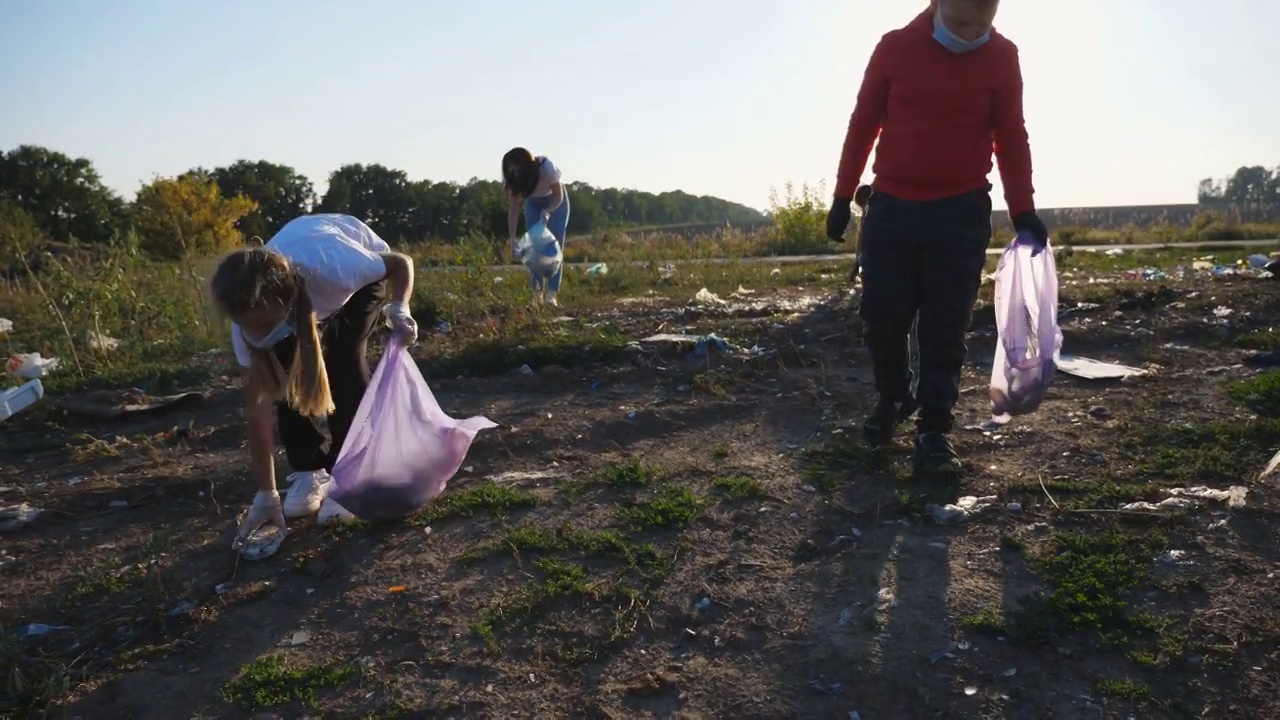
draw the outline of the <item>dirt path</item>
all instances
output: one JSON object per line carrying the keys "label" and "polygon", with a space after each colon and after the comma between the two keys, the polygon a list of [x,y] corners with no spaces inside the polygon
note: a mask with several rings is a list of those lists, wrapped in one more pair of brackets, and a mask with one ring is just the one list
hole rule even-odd
{"label": "dirt path", "polygon": [[[909,478],[908,439],[884,457],[860,449],[855,428],[872,402],[869,369],[849,299],[838,297],[800,312],[793,301],[748,311],[692,311],[661,303],[627,303],[627,331],[638,339],[656,332],[712,332],[760,353],[695,355],[687,348],[637,345],[623,364],[545,365],[531,375],[429,379],[443,406],[454,416],[485,414],[503,426],[482,436],[447,493],[411,521],[329,532],[299,522],[278,556],[261,564],[237,563],[229,545],[237,514],[250,497],[235,387],[217,387],[202,408],[104,424],[48,413],[7,429],[0,481],[5,505],[22,499],[49,511],[31,527],[4,539],[3,656],[15,713],[87,718],[406,717],[916,718],[1261,717],[1280,700],[1275,483],[1252,480],[1280,443],[1280,425],[1231,399],[1227,386],[1258,374],[1240,362],[1242,338],[1261,338],[1280,318],[1279,286],[1243,278],[1158,285],[1067,284],[1064,299],[1068,351],[1150,368],[1150,375],[1121,383],[1060,377],[1040,413],[1001,432],[958,431],[955,438],[970,471],[955,487]],[[994,335],[989,313],[976,314],[961,424],[981,424]],[[1247,486],[1243,508],[1207,499],[1175,510],[1120,512],[1125,503],[1168,498],[1167,488]],[[990,506],[963,524],[937,524],[929,506],[985,497]],[[69,627],[14,641],[14,629],[32,621]]]}

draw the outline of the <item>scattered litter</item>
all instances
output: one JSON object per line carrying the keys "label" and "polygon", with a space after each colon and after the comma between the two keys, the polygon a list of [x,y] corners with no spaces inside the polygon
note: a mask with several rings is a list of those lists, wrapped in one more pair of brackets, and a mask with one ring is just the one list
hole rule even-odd
{"label": "scattered litter", "polygon": [[1007,670],[1002,673],[1002,676],[1007,678],[1014,677],[1017,673],[1017,668],[1012,668]]}
{"label": "scattered litter", "polygon": [[279,643],[279,647],[294,647],[304,645],[308,643],[312,636],[310,632],[305,630],[297,630],[290,637],[283,640]]}
{"label": "scattered litter", "polygon": [[607,275],[609,271],[607,264],[603,263],[598,263],[589,267],[586,271],[586,275]]}
{"label": "scattered litter", "polygon": [[91,330],[85,332],[85,341],[87,346],[94,351],[100,352],[115,351],[121,344],[121,340]]}
{"label": "scattered litter", "polygon": [[0,532],[15,532],[21,530],[38,518],[44,511],[25,503],[0,508]]}
{"label": "scattered litter", "polygon": [[660,333],[641,339],[641,343],[655,344],[660,343],[681,345],[690,344],[694,346],[691,353],[693,357],[706,357],[712,351],[743,356],[759,356],[766,353],[761,347],[755,346],[749,349],[745,349],[713,333],[705,335],[699,335],[668,333]]}
{"label": "scattered litter", "polygon": [[962,649],[959,644],[952,642],[931,652],[928,657],[929,664],[935,664],[943,659],[954,659],[954,651]]}
{"label": "scattered litter", "polygon": [[197,606],[194,600],[184,599],[167,612],[166,615],[170,617],[175,617],[189,614],[195,610]]}
{"label": "scattered litter", "polygon": [[987,420],[980,424],[966,425],[964,430],[988,433],[999,431],[1005,429],[1005,424],[991,420]]}
{"label": "scattered litter", "polygon": [[152,396],[135,387],[121,390],[111,390],[97,391],[59,401],[57,405],[72,414],[103,420],[111,420],[127,415],[135,415],[177,409],[183,407],[200,405],[206,401],[209,396],[202,392],[189,392],[160,396]]}
{"label": "scattered litter", "polygon": [[1124,254],[1124,249],[1120,248],[1113,248],[1104,252],[1105,255],[1113,257],[1116,257]]}
{"label": "scattered litter", "polygon": [[1213,312],[1214,315],[1219,318],[1225,318],[1231,316],[1235,311],[1231,308],[1220,306],[1215,308]]}
{"label": "scattered litter", "polygon": [[216,595],[222,595],[229,591],[235,584],[231,581],[227,581],[219,584],[215,586],[214,591]]}
{"label": "scattered litter", "polygon": [[966,696],[972,696],[976,694],[979,690],[974,686],[966,686],[963,691]]}
{"label": "scattered litter", "polygon": [[7,368],[9,372],[21,378],[29,380],[46,377],[50,373],[59,367],[61,361],[57,358],[45,358],[38,352],[23,354],[13,354],[8,361]]}
{"label": "scattered litter", "polygon": [[700,612],[705,612],[710,609],[712,602],[710,598],[705,598],[705,597],[694,604],[694,609]]}
{"label": "scattered litter", "polygon": [[388,592],[393,593],[402,593],[406,591],[407,587],[403,585],[396,585],[388,588]]}
{"label": "scattered litter", "polygon": [[1145,501],[1134,502],[1122,505],[1120,509],[1134,511],[1157,511],[1175,509],[1188,509],[1194,507],[1195,503],[1190,499],[1179,497],[1171,497],[1163,500],[1158,503],[1153,503]]}
{"label": "scattered litter", "polygon": [[14,327],[12,320],[5,318],[0,318],[0,334],[6,334],[13,331]]}
{"label": "scattered litter", "polygon": [[263,525],[244,538],[237,538],[233,543],[233,549],[237,550],[244,559],[257,561],[271,557],[279,548],[288,534],[288,530],[269,523]]}
{"label": "scattered litter", "polygon": [[1162,554],[1158,559],[1161,562],[1174,565],[1191,565],[1195,562],[1187,557],[1187,551],[1179,549],[1171,549]]}
{"label": "scattered litter", "polygon": [[927,505],[925,509],[938,524],[958,524],[964,522],[986,510],[998,500],[997,496],[986,496],[982,497],[966,496],[958,499],[956,503],[942,506],[934,504]]}
{"label": "scattered litter", "polygon": [[755,291],[747,289],[740,285],[733,293],[730,294],[730,298],[737,299],[745,299],[755,294]]}
{"label": "scattered litter", "polygon": [[490,476],[485,479],[495,483],[505,484],[534,481],[560,478],[563,474],[549,471],[509,471]]}
{"label": "scattered litter", "polygon": [[1232,508],[1242,507],[1246,504],[1247,488],[1243,486],[1232,486],[1225,490],[1214,489],[1202,486],[1187,488],[1175,488],[1167,489],[1166,492],[1175,497],[1189,497],[1220,502],[1225,502]]}
{"label": "scattered litter", "polygon": [[1260,254],[1253,254],[1248,257],[1247,261],[1250,267],[1256,269],[1261,269],[1266,267],[1271,261],[1271,260],[1268,256]]}
{"label": "scattered litter", "polygon": [[1079,378],[1092,380],[1107,379],[1123,379],[1134,376],[1144,375],[1146,371],[1141,369],[1115,363],[1111,363],[1083,357],[1063,355],[1057,359],[1057,369],[1062,372]]}
{"label": "scattered litter", "polygon": [[1273,456],[1260,474],[1259,477],[1260,480],[1267,477],[1280,468],[1280,451],[1277,451]]}
{"label": "scattered litter", "polygon": [[21,626],[18,630],[18,636],[23,637],[38,636],[48,634],[53,632],[71,629],[70,626],[62,625],[51,625],[40,623],[31,623]]}
{"label": "scattered litter", "polygon": [[781,271],[779,268],[775,268],[770,271],[770,276],[773,278],[779,277],[781,275]]}
{"label": "scattered litter", "polygon": [[706,357],[711,349],[723,352],[736,352],[742,349],[713,333],[697,339],[695,348],[692,354],[696,357]]}
{"label": "scattered litter", "polygon": [[515,369],[514,374],[525,375],[531,375],[535,374],[533,369],[527,364],[524,364]]}
{"label": "scattered litter", "polygon": [[3,421],[38,402],[45,392],[40,379],[33,379],[22,385],[0,391],[0,421]]}
{"label": "scattered litter", "polygon": [[692,302],[696,305],[709,306],[722,306],[727,305],[727,302],[704,287],[695,294]]}
{"label": "scattered litter", "polygon": [[641,342],[650,343],[674,343],[697,342],[700,336],[684,334],[660,333],[642,339]]}
{"label": "scattered litter", "polygon": [[830,695],[839,695],[843,688],[841,683],[837,682],[828,682],[820,680],[814,680],[809,682],[809,687],[819,694]]}

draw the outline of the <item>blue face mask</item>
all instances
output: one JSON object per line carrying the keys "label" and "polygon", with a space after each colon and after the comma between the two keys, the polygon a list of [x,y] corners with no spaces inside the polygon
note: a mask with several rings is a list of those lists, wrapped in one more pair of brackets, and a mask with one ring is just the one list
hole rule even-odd
{"label": "blue face mask", "polygon": [[291,323],[285,319],[273,329],[270,333],[258,340],[253,340],[245,336],[246,341],[254,348],[266,350],[271,348],[278,343],[294,333],[294,329]]}
{"label": "blue face mask", "polygon": [[977,49],[990,40],[990,29],[974,40],[965,40],[957,36],[948,29],[942,21],[939,10],[934,10],[934,25],[933,38],[950,52],[957,54],[963,54]]}

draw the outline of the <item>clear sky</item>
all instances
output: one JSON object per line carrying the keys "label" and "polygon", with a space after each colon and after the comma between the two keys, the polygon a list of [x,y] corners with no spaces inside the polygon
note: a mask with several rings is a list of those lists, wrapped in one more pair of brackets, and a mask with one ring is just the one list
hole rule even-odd
{"label": "clear sky", "polygon": [[[681,189],[766,208],[770,186],[824,180],[831,188],[843,135],[868,55],[882,33],[905,23],[926,6],[925,0],[540,0],[0,0],[0,150],[29,142],[92,159],[107,183],[130,198],[144,179],[250,158],[291,164],[323,189],[329,171],[348,162],[382,163],[434,181],[497,177],[502,152],[521,144],[558,162],[568,180],[654,191]],[[1242,164],[1280,165],[1280,60],[1275,53],[1280,0],[1004,0],[996,26],[1020,45],[1040,207],[1193,202],[1199,178],[1225,176]]]}

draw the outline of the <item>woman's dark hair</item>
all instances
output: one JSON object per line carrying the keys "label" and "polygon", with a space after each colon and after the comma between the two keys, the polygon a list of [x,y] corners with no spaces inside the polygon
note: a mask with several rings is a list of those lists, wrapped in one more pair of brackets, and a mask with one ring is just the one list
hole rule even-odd
{"label": "woman's dark hair", "polygon": [[516,147],[507,152],[502,158],[502,169],[504,184],[510,192],[520,197],[529,197],[534,193],[541,178],[541,165],[534,157],[530,151],[522,147]]}

